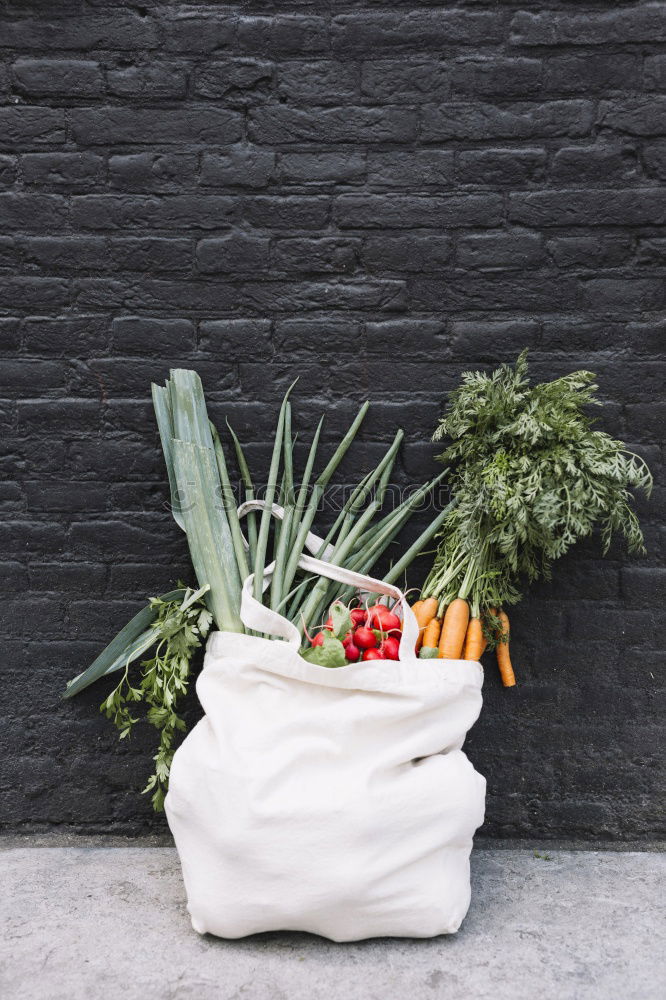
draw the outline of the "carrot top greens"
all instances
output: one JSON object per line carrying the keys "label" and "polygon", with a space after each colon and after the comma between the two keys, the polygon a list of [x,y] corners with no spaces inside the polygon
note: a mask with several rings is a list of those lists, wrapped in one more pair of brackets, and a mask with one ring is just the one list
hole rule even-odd
{"label": "carrot top greens", "polygon": [[632,503],[631,488],[640,488],[649,496],[653,479],[645,462],[607,434],[594,428],[586,407],[598,403],[593,373],[580,370],[550,382],[533,385],[529,382],[526,350],[513,366],[503,365],[490,374],[468,371],[452,396],[432,439],[450,442],[438,458],[452,469],[449,479],[457,502],[444,519],[436,559],[422,593],[437,597],[443,606],[458,597],[468,598],[474,611],[516,603],[520,598],[521,579],[549,578],[552,561],[564,555],[575,542],[599,528],[605,555],[614,533],[622,533],[631,552],[644,552],[643,536]]}

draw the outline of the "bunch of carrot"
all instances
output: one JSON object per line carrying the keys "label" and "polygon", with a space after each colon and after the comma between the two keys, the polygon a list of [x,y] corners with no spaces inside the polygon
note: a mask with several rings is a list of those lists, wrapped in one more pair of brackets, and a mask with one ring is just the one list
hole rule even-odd
{"label": "bunch of carrot", "polygon": [[508,615],[502,610],[490,609],[486,615],[472,614],[469,603],[464,598],[455,598],[447,607],[432,596],[415,602],[412,608],[419,625],[419,637],[415,651],[424,658],[435,656],[442,659],[461,659],[478,661],[490,643],[494,646],[501,678],[505,688],[516,684],[510,657],[509,643],[510,633]]}

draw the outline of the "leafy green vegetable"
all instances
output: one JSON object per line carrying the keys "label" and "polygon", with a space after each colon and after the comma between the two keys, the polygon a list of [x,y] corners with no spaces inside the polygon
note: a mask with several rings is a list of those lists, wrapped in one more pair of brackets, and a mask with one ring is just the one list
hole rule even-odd
{"label": "leafy green vegetable", "polygon": [[336,637],[345,636],[352,626],[349,610],[346,605],[339,601],[335,601],[330,609],[330,616],[332,620],[332,634]]}
{"label": "leafy green vegetable", "polygon": [[[155,641],[152,628],[157,616],[154,607],[149,603],[126,624],[86,670],[68,682],[63,697],[69,698],[80,692],[103,676],[125,667],[128,663],[142,655]],[[185,595],[184,586],[161,596],[160,600],[164,602],[183,599]]]}
{"label": "leafy green vegetable", "polygon": [[343,666],[347,663],[343,644],[340,640],[331,636],[325,636],[321,645],[309,648],[301,652],[301,656],[307,661],[324,667],[335,668]]}
{"label": "leafy green vegetable", "polygon": [[631,488],[639,488],[649,495],[653,480],[646,463],[604,432],[595,429],[584,408],[596,402],[594,375],[581,370],[548,383],[531,385],[527,377],[527,352],[521,353],[514,368],[504,364],[493,373],[467,372],[460,387],[451,394],[449,405],[433,437],[451,439],[439,460],[455,468],[451,480],[456,503],[443,522],[436,561],[423,589],[423,595],[439,597],[442,606],[458,596],[470,598],[474,614],[480,609],[516,603],[520,598],[521,581],[549,577],[552,561],[562,556],[579,539],[600,528],[605,553],[615,532],[623,533],[631,552],[644,552],[642,532],[632,505]]}
{"label": "leafy green vegetable", "polygon": [[155,770],[143,792],[153,791],[152,802],[156,811],[162,810],[167,787],[170,767],[174,752],[174,740],[177,732],[185,732],[185,722],[176,712],[178,700],[187,693],[192,655],[208,634],[213,618],[203,599],[207,587],[194,592],[188,588],[182,601],[152,598],[149,604],[157,616],[152,626],[155,651],[151,659],[143,661],[140,681],[134,686],[129,679],[129,660],[126,664],[122,679],[101,705],[100,709],[119,728],[121,740],[129,736],[133,727],[139,720],[133,713],[133,707],[143,701],[147,707],[147,721],[158,729],[160,736],[158,750],[154,757]]}

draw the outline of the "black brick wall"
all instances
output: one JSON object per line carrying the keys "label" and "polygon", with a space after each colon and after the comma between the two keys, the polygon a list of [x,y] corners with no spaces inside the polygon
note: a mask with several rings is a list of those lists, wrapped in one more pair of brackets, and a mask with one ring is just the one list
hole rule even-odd
{"label": "black brick wall", "polygon": [[658,766],[664,591],[660,434],[663,424],[663,285],[666,152],[666,4],[612,2],[513,2],[215,3],[4,0],[0,5],[0,423],[2,429],[0,556],[4,588],[0,747],[2,820],[7,826],[72,824],[82,829],[135,831],[162,824],[135,794],[147,771],[148,732],[123,747],[97,709],[105,684],[71,704],[58,701],[64,682],[90,659],[147,595],[163,590],[188,567],[182,537],[165,512],[165,479],[149,402],[149,383],[177,364],[200,370],[217,417],[228,411],[260,469],[278,396],[299,370],[296,410],[306,427],[321,407],[329,411],[329,441],[365,396],[376,404],[349,469],[359,470],[399,422],[408,432],[400,476],[419,481],[433,470],[429,437],[443,399],[464,368],[512,359],[522,346],[531,347],[534,374],[547,379],[582,366],[598,372],[604,397],[603,424],[649,460],[660,478],[652,503],[640,503],[650,550],[647,560],[629,561],[618,546],[604,563],[592,541],[558,566],[552,584],[536,587],[513,616],[518,690],[504,693],[489,663],[483,716],[469,740],[469,755],[489,779],[487,832],[492,835],[646,838],[659,834]]}

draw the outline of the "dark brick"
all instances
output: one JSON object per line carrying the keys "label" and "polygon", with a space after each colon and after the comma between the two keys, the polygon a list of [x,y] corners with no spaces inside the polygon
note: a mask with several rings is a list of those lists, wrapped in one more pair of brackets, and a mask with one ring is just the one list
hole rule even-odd
{"label": "dark brick", "polygon": [[631,239],[622,235],[614,234],[613,235],[567,236],[558,237],[548,240],[547,252],[558,267],[608,267],[616,266],[628,260],[633,252],[633,247]]}
{"label": "dark brick", "polygon": [[366,280],[361,280],[294,282],[296,281],[248,282],[242,286],[243,303],[263,313],[269,307],[277,312],[294,312],[316,310],[344,309],[359,310],[366,309],[393,312],[404,312],[407,303],[405,282],[395,280]]}
{"label": "dark brick", "polygon": [[284,181],[302,184],[321,184],[354,182],[363,179],[366,173],[366,157],[362,151],[349,150],[345,152],[301,153],[282,153],[279,160],[280,176]]}
{"label": "dark brick", "polygon": [[414,11],[405,13],[383,12],[363,12],[344,14],[334,17],[332,25],[332,47],[341,52],[362,50],[370,54],[380,49],[434,48],[455,43],[462,44],[487,44],[500,41],[503,33],[502,16],[498,13],[458,10]]}
{"label": "dark brick", "polygon": [[74,140],[83,144],[102,145],[121,142],[142,145],[165,144],[173,145],[181,142],[210,143],[227,143],[236,141],[241,138],[242,130],[241,119],[238,112],[215,108],[198,106],[187,110],[156,108],[152,109],[121,107],[109,107],[90,109],[73,109],[71,113],[71,127]]}
{"label": "dark brick", "polygon": [[109,69],[106,75],[108,93],[119,97],[159,98],[168,98],[177,99],[186,97],[187,85],[187,68],[183,66],[155,62],[148,65],[132,65]]}
{"label": "dark brick", "polygon": [[573,53],[552,56],[545,62],[545,87],[549,93],[579,93],[602,92],[610,90],[634,89],[639,83],[639,57],[635,55],[620,55],[616,53],[597,53],[587,51],[583,54]]}
{"label": "dark brick", "polygon": [[111,187],[131,191],[180,191],[184,185],[188,185],[196,171],[196,158],[195,154],[170,153],[145,153],[114,155],[109,158],[109,181]]}
{"label": "dark brick", "polygon": [[234,19],[213,8],[196,11],[177,9],[161,12],[160,25],[164,48],[167,52],[208,54],[228,47],[234,38],[235,28]]}
{"label": "dark brick", "polygon": [[330,199],[323,197],[299,197],[295,196],[281,197],[255,196],[247,197],[242,200],[241,213],[243,219],[252,225],[280,229],[318,229],[325,225],[330,207]]}
{"label": "dark brick", "polygon": [[113,230],[121,228],[141,226],[172,230],[196,228],[215,229],[228,223],[232,217],[236,207],[233,199],[220,196],[192,194],[155,197],[124,195],[101,195],[77,196],[72,199],[72,219],[74,224],[86,230]]}
{"label": "dark brick", "polygon": [[628,404],[625,408],[627,428],[632,437],[637,440],[652,440],[658,438],[662,431],[666,420],[666,402],[658,400],[647,403]]}
{"label": "dark brick", "polygon": [[666,131],[666,96],[645,95],[647,96],[625,98],[621,100],[601,101],[599,108],[599,123],[602,128],[638,136],[664,135]]}
{"label": "dark brick", "polygon": [[367,228],[374,229],[391,228],[438,227],[444,225],[455,227],[474,225],[487,226],[498,225],[501,215],[501,199],[495,195],[472,195],[461,197],[418,197],[408,196],[392,197],[379,195],[345,194],[335,199],[334,216],[337,223],[341,228]]}
{"label": "dark brick", "polygon": [[0,187],[9,187],[14,183],[16,175],[16,161],[13,157],[9,156],[0,155]]}
{"label": "dark brick", "polygon": [[384,60],[369,59],[363,62],[361,72],[361,94],[375,102],[400,103],[410,104],[438,102],[448,98],[450,90],[449,68],[444,60],[436,59],[425,61],[403,59]]}
{"label": "dark brick", "polygon": [[203,185],[219,187],[241,187],[258,189],[266,187],[275,174],[275,153],[252,146],[237,146],[220,153],[204,153],[200,179]]}
{"label": "dark brick", "polygon": [[601,176],[608,181],[623,181],[638,177],[638,162],[635,148],[630,143],[622,145],[571,146],[562,148],[554,154],[550,173],[553,181],[559,184],[571,184],[576,185],[588,183],[597,186]]}
{"label": "dark brick", "polygon": [[405,109],[395,107],[379,108],[348,107],[331,109],[314,109],[308,112],[277,105],[257,108],[250,111],[249,122],[249,134],[253,141],[269,144],[291,144],[301,142],[345,143],[354,142],[373,143],[394,141],[405,142],[415,138],[418,124],[415,115]]}
{"label": "dark brick", "polygon": [[79,356],[89,352],[98,353],[108,346],[107,322],[98,316],[85,316],[53,318],[49,317],[30,317],[24,322],[23,331],[24,342],[26,350],[37,355],[58,356]]}
{"label": "dark brick", "polygon": [[65,544],[65,530],[61,525],[52,523],[43,523],[23,520],[13,521],[4,518],[0,523],[0,544],[4,558],[11,554],[36,554],[41,558],[46,553],[58,553],[63,551]]}
{"label": "dark brick", "polygon": [[56,430],[59,434],[75,431],[94,433],[99,425],[100,411],[100,403],[96,400],[67,399],[58,401],[45,401],[41,400],[18,402],[18,417],[19,429],[22,433],[33,434],[48,433]]}
{"label": "dark brick", "polygon": [[659,318],[652,318],[643,322],[636,322],[625,325],[625,329],[629,345],[639,352],[646,352],[661,355],[666,337],[666,321]]}
{"label": "dark brick", "polygon": [[168,318],[161,319],[135,316],[119,316],[114,318],[111,328],[114,349],[121,355],[160,355],[168,353],[182,357],[193,350],[195,340],[193,324],[189,320]]}
{"label": "dark brick", "polygon": [[545,173],[546,156],[545,149],[498,149],[462,151],[458,156],[457,178],[461,183],[490,186],[521,186],[526,183],[542,181]]}
{"label": "dark brick", "polygon": [[279,271],[322,273],[350,273],[356,270],[360,241],[330,237],[317,239],[282,239],[277,241],[272,256],[273,267]]}
{"label": "dark brick", "polygon": [[325,18],[309,16],[305,13],[292,15],[277,15],[262,17],[239,17],[238,22],[238,46],[241,51],[260,55],[313,53],[326,51],[329,45],[328,26]]}
{"label": "dark brick", "polygon": [[248,236],[242,233],[233,233],[228,236],[201,240],[197,245],[196,257],[198,269],[204,273],[246,272],[251,273],[269,268],[269,238]]}
{"label": "dark brick", "polygon": [[0,237],[0,268],[9,268],[17,266],[20,260],[20,255],[19,244],[11,237]]}
{"label": "dark brick", "polygon": [[657,265],[666,263],[666,238],[655,238],[639,240],[637,251],[637,259],[640,264],[652,264]]}
{"label": "dark brick", "polygon": [[649,56],[645,58],[644,65],[644,72],[643,79],[648,90],[662,90],[666,89],[666,55],[661,55]]}
{"label": "dark brick", "polygon": [[28,265],[35,265],[43,269],[93,269],[104,268],[105,264],[106,248],[104,239],[96,237],[62,236],[58,237],[33,237],[22,240],[21,245],[25,261]]}
{"label": "dark brick", "polygon": [[20,320],[17,318],[0,318],[0,350],[3,355],[11,355],[17,353],[21,344],[21,339]]}
{"label": "dark brick", "polygon": [[112,565],[109,569],[109,591],[111,595],[127,595],[131,594],[143,600],[147,594],[156,594],[164,591],[165,585],[176,584],[177,577],[173,575],[174,569],[173,565],[162,565],[152,560],[148,563],[126,564]]}
{"label": "dark brick", "polygon": [[593,121],[593,105],[589,101],[571,100],[567,101],[554,101],[538,104],[513,104],[509,107],[501,107],[489,104],[481,105],[469,103],[449,103],[442,107],[425,108],[423,112],[422,136],[427,142],[458,139],[523,139],[565,136],[579,137],[590,134]]}
{"label": "dark brick", "polygon": [[525,268],[538,267],[544,262],[545,254],[541,239],[537,233],[517,232],[504,232],[495,234],[480,234],[463,237],[458,240],[456,254],[456,264],[461,267],[485,270],[521,270]]}
{"label": "dark brick", "polygon": [[192,269],[193,253],[193,245],[191,240],[154,237],[129,238],[111,238],[109,242],[109,258],[118,270],[134,270],[144,272],[154,272],[163,271],[173,273],[190,273]]}
{"label": "dark brick", "polygon": [[28,576],[28,572],[27,567],[18,562],[6,561],[0,562],[0,584],[5,592],[21,592],[29,589]]}
{"label": "dark brick", "polygon": [[65,124],[63,111],[55,108],[20,106],[22,107],[0,107],[0,149],[20,149],[25,145],[59,143],[65,141]]}
{"label": "dark brick", "polygon": [[268,320],[244,319],[207,321],[200,324],[199,346],[201,350],[227,361],[242,361],[248,356],[248,345],[251,344],[251,354],[256,357],[270,357],[271,351],[270,341],[271,325]]}
{"label": "dark brick", "polygon": [[108,491],[104,485],[91,482],[84,483],[49,479],[38,481],[29,481],[25,483],[28,511],[32,513],[47,512],[70,512],[75,505],[77,510],[93,512],[102,512],[106,509],[108,501]]}
{"label": "dark brick", "polygon": [[362,253],[362,258],[368,267],[377,273],[381,273],[382,269],[387,268],[391,271],[420,273],[437,271],[452,258],[453,240],[449,237],[431,233],[424,235],[409,234],[389,235],[384,233],[380,236],[370,236],[366,239]]}
{"label": "dark brick", "polygon": [[664,284],[662,279],[606,278],[595,278],[584,282],[585,303],[591,308],[614,313],[633,313],[637,310],[649,310],[662,308],[664,298]]}
{"label": "dark brick", "polygon": [[16,193],[5,193],[0,195],[0,226],[6,230],[25,230],[38,232],[51,227],[59,227],[66,220],[67,206],[65,199],[56,196]]}
{"label": "dark brick", "polygon": [[47,152],[22,155],[21,164],[24,182],[29,185],[35,185],[58,189],[86,190],[94,187],[99,183],[103,162],[102,157],[91,153],[68,153]]}
{"label": "dark brick", "polygon": [[131,50],[157,47],[158,38],[155,26],[151,19],[140,17],[137,13],[117,11],[97,15],[68,17],[41,18],[37,19],[28,17],[15,21],[5,21],[0,39],[0,47],[6,48],[82,50],[118,48]]}
{"label": "dark brick", "polygon": [[452,89],[455,94],[470,95],[514,96],[524,98],[540,91],[542,79],[542,65],[539,60],[523,58],[498,58],[493,56],[485,59],[461,60],[454,65],[452,76]]}
{"label": "dark brick", "polygon": [[406,188],[417,190],[423,187],[451,187],[454,179],[454,157],[452,152],[440,150],[423,150],[416,152],[368,153],[368,180],[373,188]]}
{"label": "dark brick", "polygon": [[286,351],[311,351],[314,345],[327,353],[332,352],[350,353],[355,357],[363,345],[363,339],[360,323],[350,318],[331,318],[319,319],[310,317],[306,319],[290,319],[278,320],[275,325],[274,341],[277,348]]}
{"label": "dark brick", "polygon": [[513,221],[533,226],[593,225],[646,225],[663,223],[666,219],[666,194],[653,188],[642,189],[601,191],[597,190],[581,191],[576,190],[547,192],[549,191],[510,195],[509,206],[509,218]]}
{"label": "dark brick", "polygon": [[[410,345],[410,355],[418,356],[436,357],[448,343],[444,322],[440,320],[401,319],[378,322],[368,322],[365,326],[366,347],[369,353],[385,357],[391,354],[400,343],[405,342]],[[405,417],[396,412],[396,418],[390,422],[392,427],[394,423],[400,424],[412,422],[405,421]]]}
{"label": "dark brick", "polygon": [[666,180],[666,141],[662,141],[645,144],[643,151],[645,169],[648,176],[657,179]]}
{"label": "dark brick", "polygon": [[206,98],[224,98],[228,104],[243,105],[255,102],[270,95],[272,87],[274,64],[268,61],[249,59],[227,59],[219,62],[208,62],[197,70],[195,78],[194,89],[197,95]]}
{"label": "dark brick", "polygon": [[617,10],[610,12],[589,10],[581,13],[571,13],[563,11],[551,11],[533,14],[521,11],[516,13],[511,23],[511,43],[515,45],[604,45],[614,42],[653,42],[666,39],[666,6],[659,4],[645,4],[641,9]]}
{"label": "dark brick", "polygon": [[[105,566],[93,563],[83,562],[66,563],[60,562],[31,562],[28,570],[31,590],[40,592],[84,594],[102,595],[107,572]],[[72,495],[71,490],[75,488],[70,485],[70,506]],[[77,488],[87,484],[77,483]],[[78,500],[78,491],[76,495]]]}
{"label": "dark brick", "polygon": [[291,103],[312,104],[320,106],[348,103],[359,93],[360,71],[354,63],[325,61],[307,63],[295,62],[285,63],[279,66],[277,74],[277,89],[279,96]]}
{"label": "dark brick", "polygon": [[454,356],[466,359],[473,355],[484,360],[501,360],[518,352],[525,347],[534,347],[538,342],[539,324],[532,320],[522,320],[496,321],[479,320],[471,321],[455,320],[450,325],[451,348]]}
{"label": "dark brick", "polygon": [[479,310],[515,311],[517,304],[521,304],[521,309],[529,311],[564,312],[575,310],[580,297],[578,282],[571,278],[562,276],[557,277],[525,275],[513,276],[501,275],[497,276],[485,275],[481,277],[465,275],[444,279],[430,278],[416,279],[410,283],[410,306],[418,304],[421,309],[444,311]]}
{"label": "dark brick", "polygon": [[64,306],[68,302],[69,289],[67,280],[58,278],[34,277],[11,277],[0,283],[0,306],[4,308],[32,310],[52,307],[55,308]]}
{"label": "dark brick", "polygon": [[22,510],[26,507],[24,488],[17,483],[2,483],[0,486],[0,510],[5,514]]}
{"label": "dark brick", "polygon": [[93,97],[103,93],[104,85],[101,69],[98,63],[89,61],[69,59],[33,59],[18,59],[12,67],[16,90],[29,96],[42,96],[61,95],[69,97]]}

